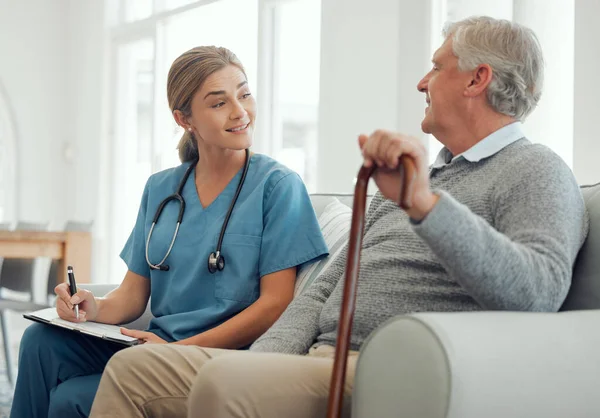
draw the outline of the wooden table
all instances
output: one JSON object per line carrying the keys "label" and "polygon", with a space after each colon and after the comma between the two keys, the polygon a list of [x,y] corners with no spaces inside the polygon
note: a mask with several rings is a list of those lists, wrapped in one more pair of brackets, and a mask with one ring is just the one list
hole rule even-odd
{"label": "wooden table", "polygon": [[85,232],[16,231],[0,231],[0,257],[9,258],[25,258],[48,257],[60,261],[56,283],[63,283],[66,278],[66,267],[69,265],[73,266],[77,283],[89,283],[91,275],[91,232]]}

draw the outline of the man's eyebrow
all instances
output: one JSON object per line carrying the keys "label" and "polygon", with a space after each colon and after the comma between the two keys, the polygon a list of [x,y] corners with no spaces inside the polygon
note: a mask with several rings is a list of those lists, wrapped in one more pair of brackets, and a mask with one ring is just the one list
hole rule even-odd
{"label": "man's eyebrow", "polygon": [[[222,95],[226,93],[225,90],[219,90],[217,91],[212,91],[206,94],[207,95],[203,98],[205,99],[209,96],[214,95]],[[237,89],[239,89],[248,83],[246,82],[248,81],[243,81],[237,85]]]}

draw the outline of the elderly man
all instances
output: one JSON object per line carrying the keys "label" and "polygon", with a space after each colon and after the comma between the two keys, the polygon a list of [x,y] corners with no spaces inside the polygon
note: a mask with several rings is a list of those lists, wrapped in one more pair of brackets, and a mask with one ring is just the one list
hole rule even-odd
{"label": "elderly man", "polygon": [[[425,150],[418,140],[398,133],[382,131],[358,137],[365,165],[377,164],[375,180],[379,190],[369,209],[362,252],[358,296],[351,343],[346,390],[351,395],[355,364],[362,343],[375,328],[392,316],[409,312],[499,310],[558,311],[569,289],[573,263],[587,232],[587,220],[583,201],[573,175],[564,162],[547,147],[532,144],[523,134],[520,124],[536,106],[542,93],[543,61],[540,45],[531,30],[514,23],[484,17],[467,19],[448,26],[443,44],[433,55],[433,67],[417,85],[427,103],[422,130],[433,135],[445,146],[432,166],[428,167]],[[317,417],[325,414],[340,309],[346,253],[341,254],[307,291],[293,301],[275,325],[252,345],[249,353],[179,345],[143,346],[121,351],[109,361],[92,410],[92,417],[186,416],[195,417]],[[410,155],[416,163],[417,175],[412,208],[405,212],[397,206],[399,185],[397,161],[402,154]],[[345,413],[350,411],[347,395]]]}

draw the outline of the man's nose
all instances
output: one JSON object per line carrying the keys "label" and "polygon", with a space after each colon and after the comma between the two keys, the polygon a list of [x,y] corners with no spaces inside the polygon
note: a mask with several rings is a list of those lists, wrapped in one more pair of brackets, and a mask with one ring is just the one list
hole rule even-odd
{"label": "man's nose", "polygon": [[417,85],[417,88],[419,92],[426,93],[427,91],[428,81],[428,77],[426,76],[422,78]]}

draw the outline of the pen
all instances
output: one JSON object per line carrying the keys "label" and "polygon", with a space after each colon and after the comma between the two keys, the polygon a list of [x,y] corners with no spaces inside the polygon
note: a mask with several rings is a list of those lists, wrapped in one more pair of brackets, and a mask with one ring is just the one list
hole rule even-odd
{"label": "pen", "polygon": [[[68,266],[67,271],[69,282],[71,296],[75,295],[77,292],[77,288],[73,271],[73,267],[72,266]],[[76,319],[79,319],[79,312],[78,305],[74,305],[74,308]]]}

